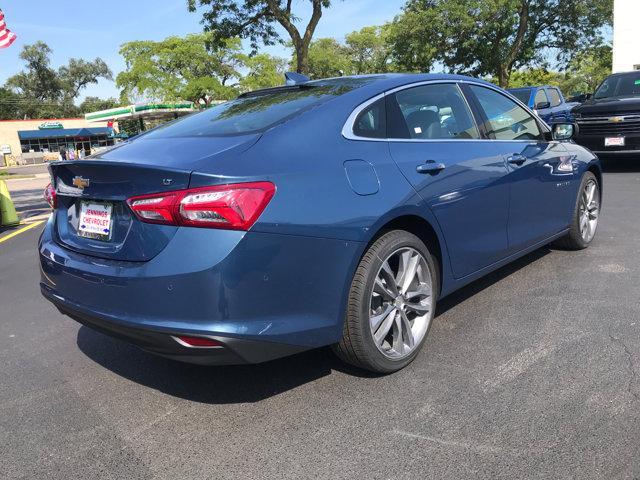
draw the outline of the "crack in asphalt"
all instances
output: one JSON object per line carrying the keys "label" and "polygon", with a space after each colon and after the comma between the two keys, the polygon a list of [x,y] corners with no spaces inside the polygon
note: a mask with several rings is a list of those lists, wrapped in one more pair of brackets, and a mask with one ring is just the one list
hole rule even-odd
{"label": "crack in asphalt", "polygon": [[623,340],[609,333],[608,335],[613,342],[621,346],[623,350],[627,357],[628,368],[630,375],[629,381],[627,387],[627,392],[637,400],[635,401],[640,401],[640,394],[633,389],[634,384],[638,378],[638,372],[637,372],[633,358],[633,354]]}

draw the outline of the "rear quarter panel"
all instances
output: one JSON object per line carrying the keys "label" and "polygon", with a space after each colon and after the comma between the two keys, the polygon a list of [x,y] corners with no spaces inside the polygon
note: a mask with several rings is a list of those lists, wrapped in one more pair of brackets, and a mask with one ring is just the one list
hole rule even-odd
{"label": "rear quarter panel", "polygon": [[[360,259],[368,245],[384,225],[401,216],[410,215],[420,216],[433,226],[442,247],[443,269],[442,276],[447,277],[451,274],[445,243],[436,220],[392,160],[387,142],[347,140],[342,135],[342,127],[354,108],[365,100],[361,99],[351,103],[331,102],[265,133],[253,147],[238,157],[225,159],[193,174],[192,182],[201,183],[261,180],[273,181],[277,189],[275,196],[252,229],[253,232],[343,240],[346,250],[357,244],[351,263],[343,265],[339,272],[333,270],[331,281],[340,285],[343,293],[340,312],[344,312],[350,284]],[[370,164],[378,181],[377,192],[369,194],[359,194],[345,172],[345,162],[362,161]],[[306,260],[314,265],[320,259],[326,262],[326,257],[310,250]],[[341,332],[342,316],[336,320]],[[306,267],[295,265],[292,270]]]}

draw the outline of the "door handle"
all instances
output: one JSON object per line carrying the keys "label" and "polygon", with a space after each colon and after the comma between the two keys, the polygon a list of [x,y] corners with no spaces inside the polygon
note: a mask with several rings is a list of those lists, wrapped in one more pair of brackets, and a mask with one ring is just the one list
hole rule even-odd
{"label": "door handle", "polygon": [[425,163],[417,166],[416,171],[421,174],[427,174],[434,175],[445,169],[447,166],[442,163],[438,163],[432,160],[430,160]]}
{"label": "door handle", "polygon": [[519,166],[523,164],[527,161],[527,157],[521,154],[513,154],[507,158],[507,162],[510,164]]}

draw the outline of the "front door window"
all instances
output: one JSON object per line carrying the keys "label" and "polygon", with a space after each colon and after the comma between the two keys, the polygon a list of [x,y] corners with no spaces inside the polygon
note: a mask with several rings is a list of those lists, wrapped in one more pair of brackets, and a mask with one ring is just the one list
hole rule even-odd
{"label": "front door window", "polygon": [[494,138],[498,140],[540,140],[543,138],[542,133],[535,118],[528,112],[508,97],[488,88],[472,85],[471,89],[478,100],[487,118],[487,131],[490,138]]}

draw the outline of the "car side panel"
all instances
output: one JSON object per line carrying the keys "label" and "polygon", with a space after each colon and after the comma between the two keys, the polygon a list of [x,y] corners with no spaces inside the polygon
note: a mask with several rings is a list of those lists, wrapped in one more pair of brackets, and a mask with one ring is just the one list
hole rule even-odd
{"label": "car side panel", "polygon": [[[414,186],[436,217],[444,233],[448,247],[453,271],[456,278],[463,277],[504,257],[508,246],[506,231],[508,208],[509,187],[505,180],[507,171],[504,159],[490,140],[466,141],[434,141],[423,142],[391,142],[390,147],[393,157],[406,177]],[[416,168],[428,161],[445,164],[445,169],[433,175],[418,173]]]}

